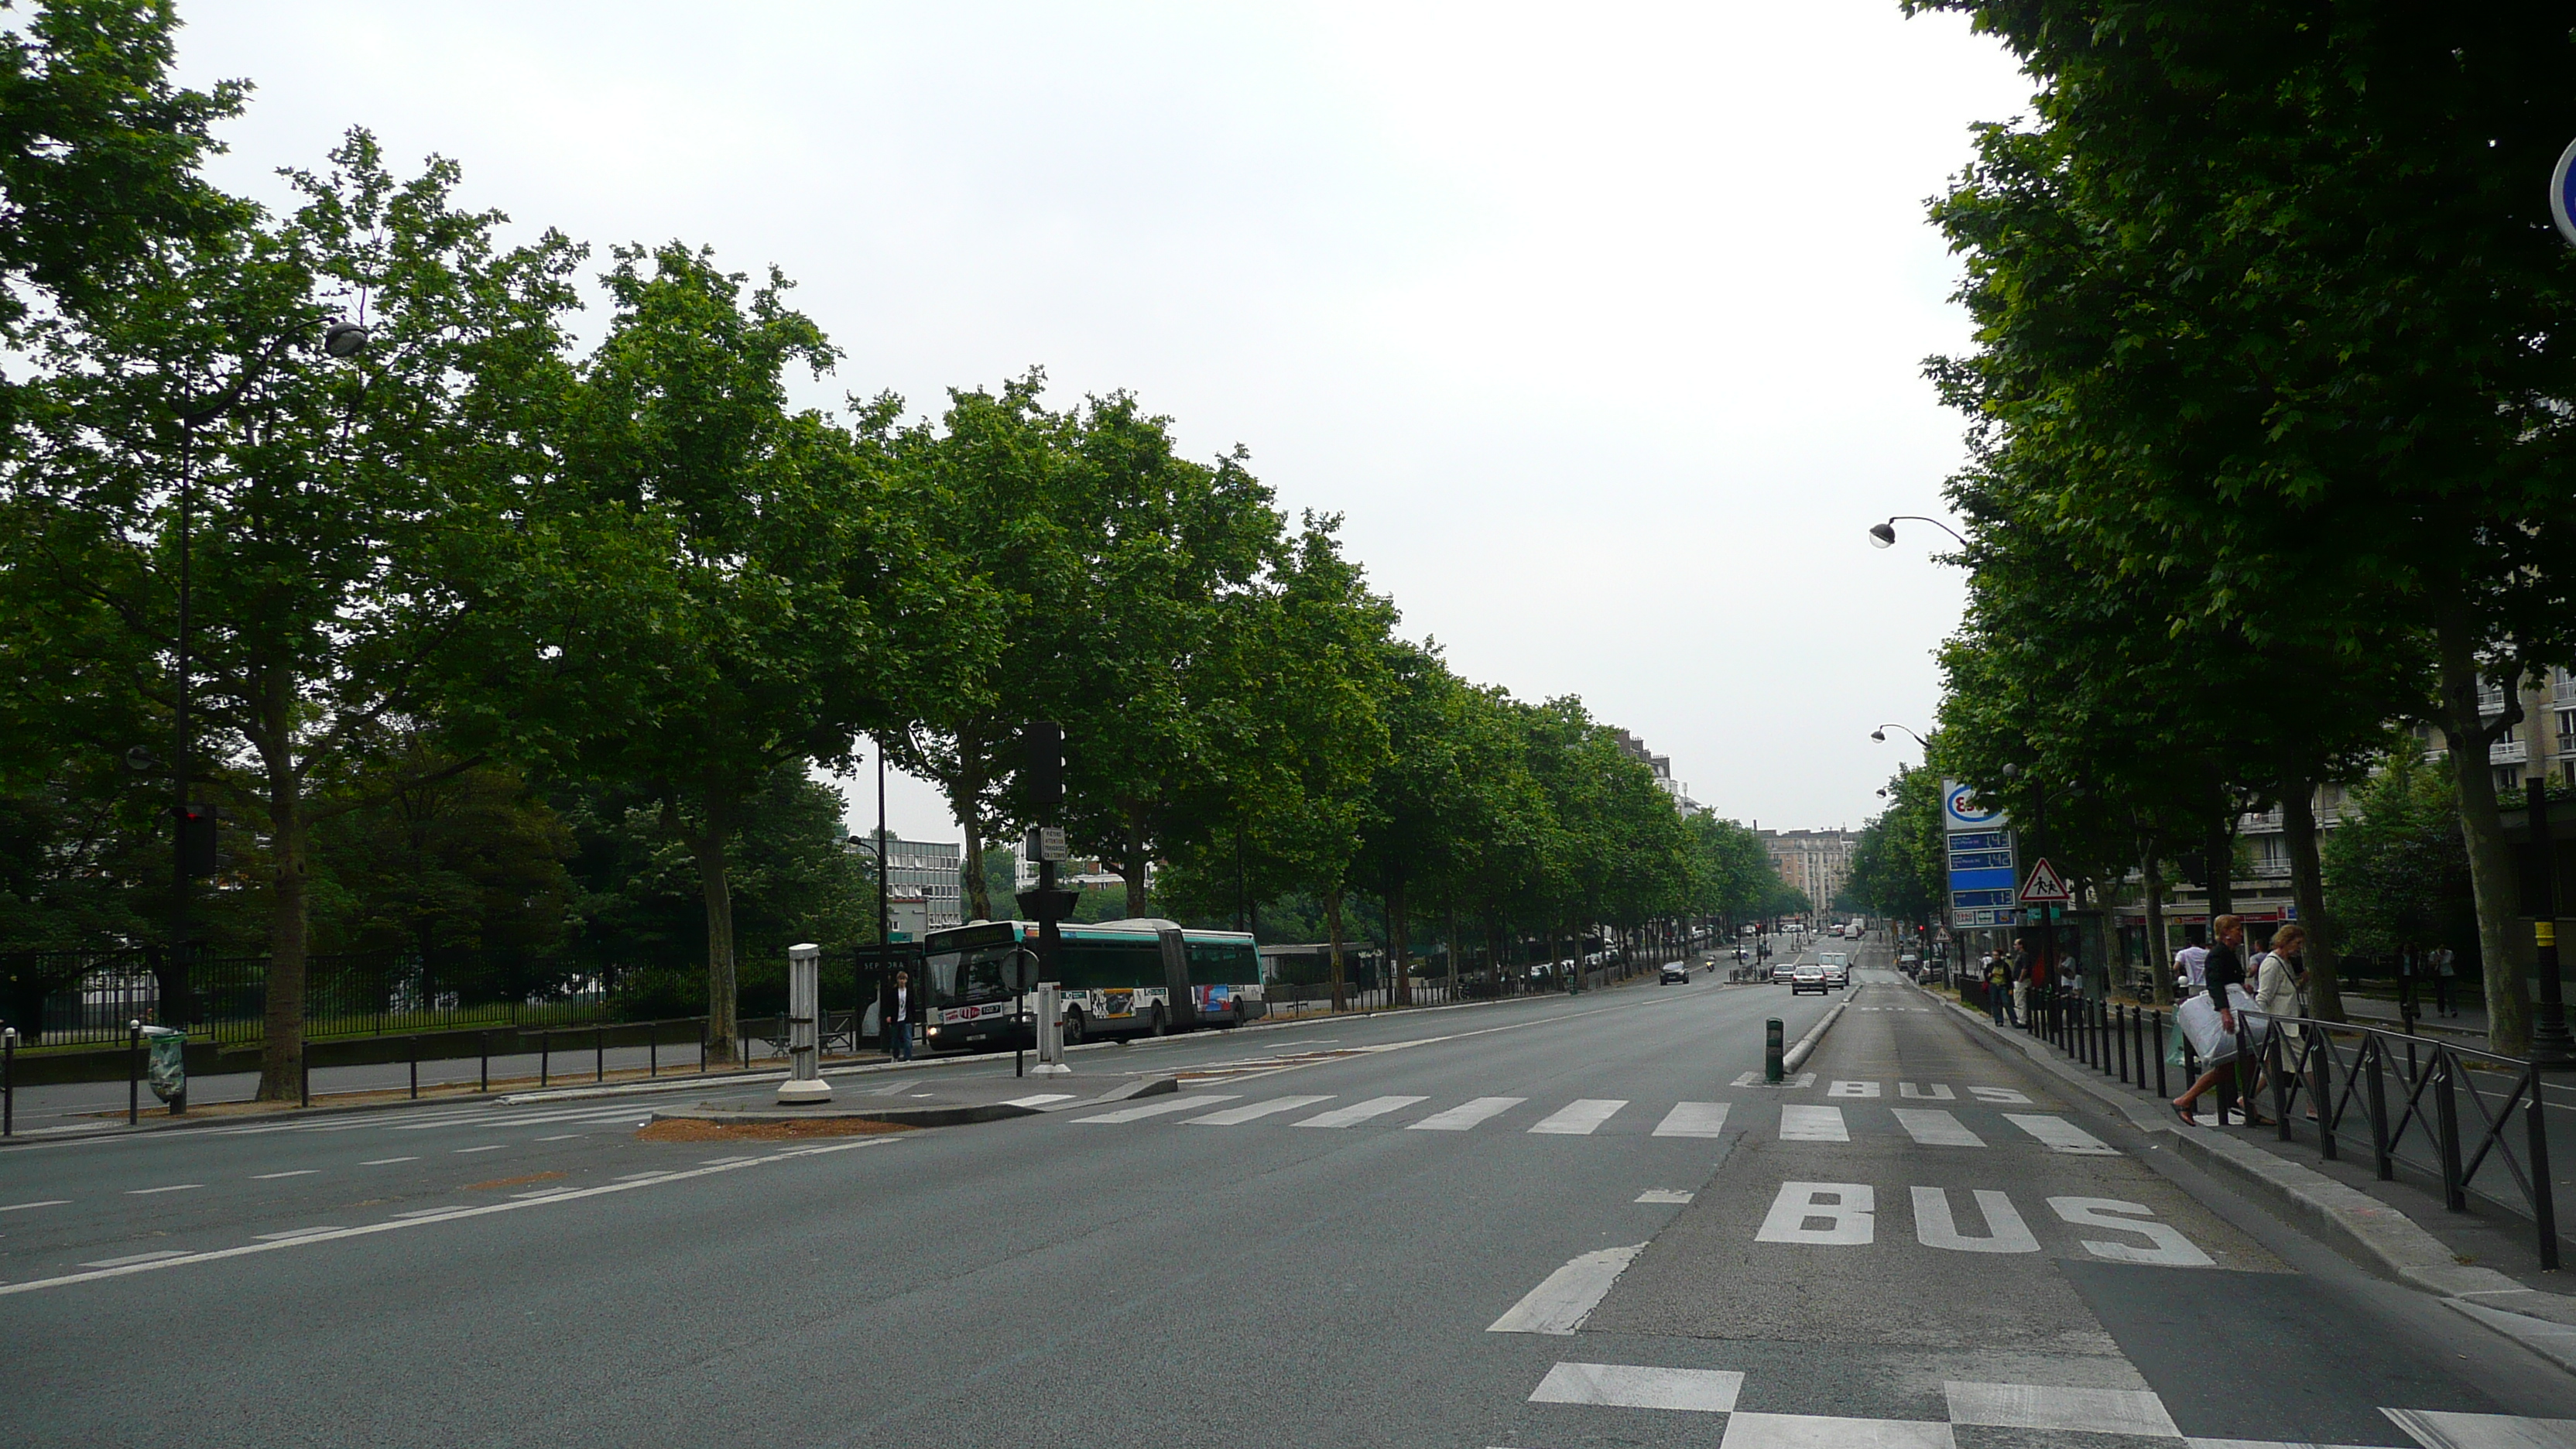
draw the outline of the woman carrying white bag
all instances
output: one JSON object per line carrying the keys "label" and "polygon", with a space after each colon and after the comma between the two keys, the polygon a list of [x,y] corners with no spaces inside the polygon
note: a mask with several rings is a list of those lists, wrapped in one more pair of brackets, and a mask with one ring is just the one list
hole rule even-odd
{"label": "woman carrying white bag", "polygon": [[[2176,1014],[2186,1036],[2209,1066],[2189,1089],[2170,1104],[2185,1125],[2197,1126],[2192,1107],[2200,1097],[2221,1082],[2222,1076],[2245,1065],[2239,1062],[2240,1042],[2247,1053],[2260,1046],[2264,1027],[2255,1000],[2245,989],[2246,972],[2240,952],[2244,932],[2240,917],[2231,914],[2218,917],[2212,924],[2218,943],[2210,949],[2203,974],[2207,994],[2182,1003]],[[2243,1106],[2246,1126],[2268,1125],[2248,1100]],[[2227,1094],[2220,1096],[2220,1125],[2227,1125]],[[2240,1073],[2237,1080],[2240,1085],[2247,1079]]]}

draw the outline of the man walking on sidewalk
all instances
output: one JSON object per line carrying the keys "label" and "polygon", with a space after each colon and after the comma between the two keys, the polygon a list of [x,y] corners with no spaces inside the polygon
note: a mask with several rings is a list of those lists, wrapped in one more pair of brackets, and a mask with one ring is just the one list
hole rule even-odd
{"label": "man walking on sidewalk", "polygon": [[889,1003],[887,1032],[891,1059],[895,1061],[908,1061],[912,1059],[912,1043],[911,1038],[913,1002],[910,996],[908,971],[898,970]]}
{"label": "man walking on sidewalk", "polygon": [[2427,959],[2431,967],[2437,1010],[2440,1015],[2447,1017],[2457,1017],[2451,995],[2455,976],[2455,955],[2446,944],[2438,944]]}

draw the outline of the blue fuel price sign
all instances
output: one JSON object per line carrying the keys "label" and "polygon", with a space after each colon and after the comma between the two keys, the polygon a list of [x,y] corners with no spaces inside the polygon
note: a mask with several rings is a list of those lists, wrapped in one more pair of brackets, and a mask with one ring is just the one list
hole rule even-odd
{"label": "blue fuel price sign", "polygon": [[2014,924],[2018,876],[2014,836],[2004,812],[1979,802],[1962,782],[1944,781],[1943,804],[1948,852],[1948,881],[1954,928],[1966,929]]}
{"label": "blue fuel price sign", "polygon": [[2564,238],[2572,245],[2576,245],[2576,141],[2571,143],[2556,163],[2550,183],[2550,205],[2553,221]]}

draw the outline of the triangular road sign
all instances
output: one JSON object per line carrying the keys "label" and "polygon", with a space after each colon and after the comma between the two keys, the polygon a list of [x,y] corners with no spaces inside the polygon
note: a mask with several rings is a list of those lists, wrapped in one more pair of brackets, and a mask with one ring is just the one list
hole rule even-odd
{"label": "triangular road sign", "polygon": [[2025,903],[2063,903],[2071,899],[2066,883],[2052,863],[2043,857],[2037,861],[2020,892],[2020,900]]}

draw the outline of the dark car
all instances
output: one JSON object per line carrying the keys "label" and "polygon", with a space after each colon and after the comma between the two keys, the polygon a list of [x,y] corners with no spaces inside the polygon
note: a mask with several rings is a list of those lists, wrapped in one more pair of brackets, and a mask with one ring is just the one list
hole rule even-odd
{"label": "dark car", "polygon": [[1687,964],[1676,962],[1666,964],[1662,967],[1659,984],[1689,984],[1690,974]]}

